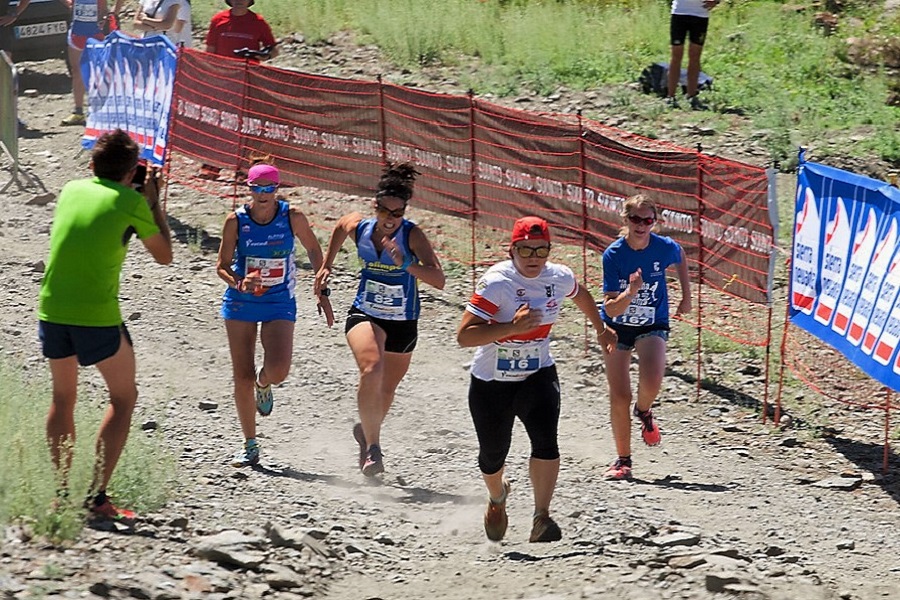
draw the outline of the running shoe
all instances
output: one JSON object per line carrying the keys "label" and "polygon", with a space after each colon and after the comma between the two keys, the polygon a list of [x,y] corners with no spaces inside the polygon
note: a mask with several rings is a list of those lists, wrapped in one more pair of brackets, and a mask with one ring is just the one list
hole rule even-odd
{"label": "running shoe", "polygon": [[628,480],[632,479],[632,465],[630,459],[617,458],[610,466],[608,470],[604,473],[603,478],[607,480]]}
{"label": "running shoe", "polygon": [[133,527],[136,519],[136,513],[129,510],[116,507],[106,498],[99,506],[95,502],[91,501],[89,510],[93,519],[98,520],[113,521],[125,525],[129,527]]}
{"label": "running shoe", "polygon": [[364,432],[361,423],[356,423],[353,428],[353,435],[359,446],[359,468],[362,470],[366,462],[367,456],[367,445]]}
{"label": "running shoe", "polygon": [[553,542],[561,540],[562,536],[560,528],[550,516],[547,512],[541,511],[533,517],[533,527],[529,538],[529,542]]}
{"label": "running shoe", "polygon": [[258,464],[260,455],[260,447],[259,443],[255,441],[248,441],[243,444],[242,449],[235,453],[232,459],[232,466],[237,467],[241,467],[252,466]]}
{"label": "running shoe", "polygon": [[72,113],[61,121],[61,125],[68,126],[84,126],[86,123],[86,119],[84,114],[76,113]]}
{"label": "running shoe", "polygon": [[256,370],[256,378],[254,382],[256,404],[257,412],[262,416],[269,416],[273,410],[274,404],[274,397],[271,384],[264,386],[259,385],[259,376],[262,370],[262,366]]}
{"label": "running shoe", "polygon": [[511,490],[511,486],[508,481],[504,480],[503,484],[504,488],[503,498],[499,503],[490,498],[484,514],[484,527],[486,535],[490,541],[501,541],[505,535],[508,524],[508,519],[506,509],[506,501]]}
{"label": "running shoe", "polygon": [[658,427],[654,420],[652,410],[640,411],[635,407],[632,413],[641,420],[641,432],[643,440],[647,446],[655,446],[660,444],[661,440],[661,435]]}
{"label": "running shoe", "polygon": [[380,446],[376,444],[372,444],[368,449],[365,461],[361,468],[362,474],[368,477],[372,477],[376,475],[384,472],[383,455]]}

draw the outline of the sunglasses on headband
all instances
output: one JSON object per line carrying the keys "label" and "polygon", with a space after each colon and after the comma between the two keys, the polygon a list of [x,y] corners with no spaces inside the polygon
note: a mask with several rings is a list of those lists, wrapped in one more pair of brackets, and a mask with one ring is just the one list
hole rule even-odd
{"label": "sunglasses on headband", "polygon": [[525,246],[516,246],[515,249],[516,253],[522,258],[529,258],[533,257],[542,258],[548,258],[550,251],[550,245],[546,246],[533,247]]}
{"label": "sunglasses on headband", "polygon": [[627,218],[631,223],[636,224],[643,224],[649,226],[653,224],[656,220],[656,216],[650,217],[642,217],[635,215],[628,215]]}
{"label": "sunglasses on headband", "polygon": [[406,208],[405,206],[394,210],[391,210],[382,205],[380,202],[376,202],[376,212],[380,213],[384,215],[388,215],[394,218],[401,218],[404,216]]}
{"label": "sunglasses on headband", "polygon": [[271,193],[275,192],[278,186],[277,184],[263,185],[259,185],[249,184],[250,191],[256,193]]}

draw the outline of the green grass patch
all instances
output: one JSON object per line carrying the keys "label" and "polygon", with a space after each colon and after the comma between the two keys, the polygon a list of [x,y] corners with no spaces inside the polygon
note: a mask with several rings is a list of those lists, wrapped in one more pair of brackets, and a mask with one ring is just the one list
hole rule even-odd
{"label": "green grass patch", "polygon": [[[55,541],[71,539],[77,536],[84,524],[85,512],[81,507],[91,485],[95,453],[96,433],[106,405],[106,398],[92,398],[82,390],[76,410],[76,440],[73,445],[73,462],[68,481],[69,496],[61,499],[57,496],[61,485],[53,469],[45,434],[45,423],[51,396],[49,373],[42,369],[43,377],[36,381],[33,369],[26,373],[16,365],[0,362],[0,385],[4,391],[5,400],[0,405],[0,439],[4,439],[4,452],[0,453],[0,523],[20,522],[29,525],[35,533]],[[109,488],[117,504],[145,512],[162,506],[173,488],[176,469],[175,457],[163,446],[161,431],[150,435],[134,427]]]}

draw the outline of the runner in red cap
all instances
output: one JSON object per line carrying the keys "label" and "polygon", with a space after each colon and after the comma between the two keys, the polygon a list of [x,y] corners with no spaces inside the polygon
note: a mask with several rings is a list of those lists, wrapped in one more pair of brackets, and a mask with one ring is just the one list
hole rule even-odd
{"label": "runner in red cap", "polygon": [[512,230],[509,259],[493,266],[481,277],[462,317],[457,338],[461,346],[477,348],[470,370],[469,406],[479,442],[478,463],[490,497],[484,518],[486,536],[493,541],[502,541],[507,529],[506,501],[511,487],[504,477],[504,467],[510,447],[514,421],[517,416],[525,427],[531,443],[529,470],[534,496],[534,514],[529,542],[550,542],[562,539],[561,529],[550,516],[550,506],[560,466],[560,455],[557,440],[560,411],[560,388],[553,357],[550,352],[550,330],[557,319],[564,299],[570,298],[591,322],[604,352],[616,344],[615,331],[604,326],[593,298],[587,288],[580,286],[572,270],[566,266],[547,261],[551,251],[550,230],[545,220],[531,216],[517,220]]}

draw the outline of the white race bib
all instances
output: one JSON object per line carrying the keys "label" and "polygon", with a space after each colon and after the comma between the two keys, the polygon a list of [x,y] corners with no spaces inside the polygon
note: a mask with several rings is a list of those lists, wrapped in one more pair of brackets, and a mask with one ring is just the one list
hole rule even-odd
{"label": "white race bib", "polygon": [[628,306],[625,312],[618,317],[614,318],[614,322],[630,326],[647,326],[655,324],[655,308],[651,306],[637,306],[632,304]]}
{"label": "white race bib", "polygon": [[366,282],[362,303],[364,311],[368,311],[376,314],[404,315],[406,310],[406,297],[404,293],[404,289],[402,285],[390,285],[370,280]]}
{"label": "white race bib", "polygon": [[249,274],[254,271],[258,271],[262,279],[261,286],[270,287],[284,283],[287,270],[286,258],[269,258],[251,257],[247,256],[245,264],[245,274]]}
{"label": "white race bib", "polygon": [[98,9],[96,4],[83,4],[75,2],[73,20],[84,22],[91,22],[96,23],[98,19]]}
{"label": "white race bib", "polygon": [[540,369],[541,349],[540,344],[500,344],[496,349],[495,379],[501,381],[517,381],[522,380]]}

